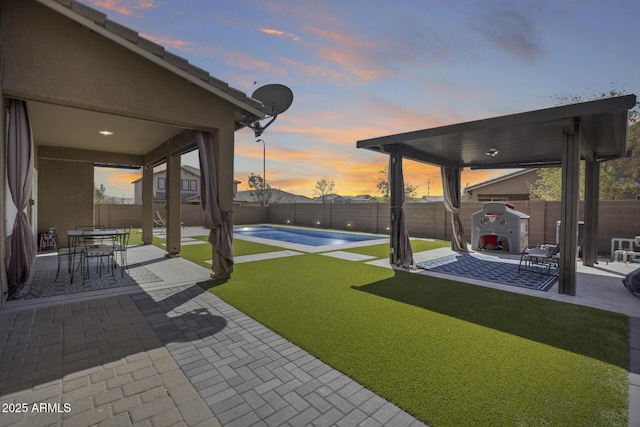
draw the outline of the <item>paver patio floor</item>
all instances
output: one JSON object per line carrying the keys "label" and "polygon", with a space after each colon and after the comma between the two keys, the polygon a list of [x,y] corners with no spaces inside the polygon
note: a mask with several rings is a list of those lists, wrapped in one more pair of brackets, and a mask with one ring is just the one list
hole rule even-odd
{"label": "paver patio floor", "polygon": [[[197,286],[179,286],[162,289],[60,304],[0,312],[0,335],[3,341],[0,357],[0,404],[27,404],[27,413],[1,414],[0,425],[74,425],[174,425],[229,426],[384,425],[417,426],[423,424],[385,400]],[[33,411],[33,403],[57,404],[44,413]]]}
{"label": "paver patio floor", "polygon": [[[0,414],[0,426],[16,425],[33,426],[144,425],[261,426],[290,425],[386,425],[415,426],[423,424],[390,403],[194,284],[208,278],[209,271],[180,258],[165,259],[161,249],[148,246],[132,249],[130,261],[144,265],[163,280],[159,282],[103,291],[86,292],[68,296],[9,302],[0,312],[0,403],[15,410]],[[640,396],[640,321],[637,315],[638,301],[618,283],[621,272],[609,277],[583,273],[580,286],[582,297],[559,296],[551,290],[545,297],[623,312],[630,316],[630,425],[640,420],[640,406],[632,403]],[[26,403],[27,412],[17,413],[14,405]],[[51,405],[42,407],[48,412],[35,412],[33,403]]]}

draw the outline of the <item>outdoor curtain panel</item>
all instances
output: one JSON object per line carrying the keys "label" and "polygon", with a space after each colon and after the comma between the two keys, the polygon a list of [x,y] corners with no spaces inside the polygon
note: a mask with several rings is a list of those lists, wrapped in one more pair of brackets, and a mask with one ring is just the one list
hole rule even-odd
{"label": "outdoor curtain panel", "polygon": [[459,252],[468,252],[464,230],[460,214],[460,204],[461,172],[461,168],[455,168],[441,167],[441,171],[443,186],[444,203],[446,210],[450,213],[452,229],[452,235],[451,244],[452,250]]}
{"label": "outdoor curtain panel", "polygon": [[[389,172],[389,176],[388,180],[391,191],[398,190],[401,192],[401,202],[399,206],[393,206],[396,218],[398,229],[397,258],[396,265],[406,268],[411,268],[415,266],[412,249],[409,236],[406,225],[405,216],[403,207],[405,202],[404,182],[402,166],[402,156],[390,155]],[[392,197],[392,200],[397,200],[397,198]]]}
{"label": "outdoor curtain panel", "polygon": [[37,250],[35,238],[28,220],[26,211],[32,191],[34,160],[34,149],[32,135],[25,102],[20,100],[10,99],[9,104],[9,116],[7,148],[7,166],[8,182],[13,201],[18,210],[11,236],[11,251],[8,272],[9,295],[13,294],[18,288],[28,280],[32,268],[35,262]]}
{"label": "outdoor curtain panel", "polygon": [[205,213],[204,217],[205,227],[211,230],[209,236],[209,241],[220,257],[220,263],[223,271],[215,273],[223,275],[227,273],[230,274],[233,270],[233,252],[232,233],[231,212],[221,211],[218,201],[218,196],[217,175],[214,148],[213,136],[209,132],[196,131],[196,137],[197,145],[199,152],[199,159],[201,174],[201,204]]}

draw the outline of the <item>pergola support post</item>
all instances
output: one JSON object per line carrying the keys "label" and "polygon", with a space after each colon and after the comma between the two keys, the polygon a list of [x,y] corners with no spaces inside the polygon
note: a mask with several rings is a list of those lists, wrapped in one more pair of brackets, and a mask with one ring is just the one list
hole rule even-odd
{"label": "pergola support post", "polygon": [[399,178],[402,171],[402,156],[394,150],[390,153],[389,174],[390,208],[390,264],[397,264],[400,246],[400,215],[399,211],[402,209],[404,188],[403,189],[402,182]]}
{"label": "pergola support post", "polygon": [[574,296],[576,295],[576,285],[577,281],[576,272],[578,217],[579,191],[580,141],[580,122],[576,120],[570,120],[563,127],[562,162],[561,214],[560,240],[559,281],[559,293]]}
{"label": "pergola support post", "polygon": [[153,167],[149,166],[145,166],[143,169],[142,194],[142,236],[143,244],[148,245],[153,243],[153,234],[154,202],[153,179]]}
{"label": "pergola support post", "polygon": [[585,167],[585,221],[584,240],[582,245],[583,251],[583,264],[586,266],[593,266],[597,264],[598,248],[597,244],[599,213],[599,186],[600,166],[599,162],[587,159]]}
{"label": "pergola support post", "polygon": [[181,159],[179,155],[169,155],[167,158],[166,181],[167,190],[166,195],[166,244],[167,256],[171,257],[180,255],[181,243]]}

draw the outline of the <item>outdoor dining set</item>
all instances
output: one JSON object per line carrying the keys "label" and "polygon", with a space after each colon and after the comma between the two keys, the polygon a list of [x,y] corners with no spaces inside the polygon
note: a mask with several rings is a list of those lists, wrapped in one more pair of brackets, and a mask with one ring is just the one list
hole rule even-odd
{"label": "outdoor dining set", "polygon": [[74,229],[67,231],[68,242],[67,246],[61,246],[59,235],[56,227],[50,228],[49,232],[41,236],[40,249],[47,247],[53,248],[57,254],[57,268],[54,281],[58,280],[62,267],[66,261],[67,274],[72,284],[78,273],[82,281],[91,278],[90,271],[94,267],[98,276],[101,276],[104,270],[115,276],[118,265],[120,270],[119,274],[123,276],[127,266],[127,249],[131,231],[131,226],[123,229],[107,229],[102,226],[78,226]]}

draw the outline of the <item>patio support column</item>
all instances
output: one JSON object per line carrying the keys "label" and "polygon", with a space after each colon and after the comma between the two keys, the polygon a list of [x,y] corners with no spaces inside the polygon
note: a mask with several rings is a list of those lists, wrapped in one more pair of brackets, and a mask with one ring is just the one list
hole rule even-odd
{"label": "patio support column", "polygon": [[582,245],[583,251],[583,264],[586,266],[593,266],[597,264],[598,248],[597,242],[599,215],[599,187],[600,163],[594,160],[587,160],[585,170],[585,221],[584,240]]}
{"label": "patio support column", "polygon": [[166,220],[167,224],[166,231],[166,243],[167,257],[179,256],[181,247],[181,159],[179,155],[170,155],[167,157],[166,182],[167,189],[166,196]]}
{"label": "patio support column", "polygon": [[142,237],[144,245],[152,244],[153,240],[153,229],[154,207],[153,176],[153,166],[145,166],[143,169],[142,194]]}
{"label": "patio support column", "polygon": [[398,262],[400,247],[400,212],[402,208],[404,189],[402,185],[402,180],[398,178],[402,172],[402,156],[396,153],[396,150],[392,150],[390,154],[389,179],[390,203],[390,263],[394,265]]}
{"label": "patio support column", "polygon": [[580,140],[580,120],[569,120],[563,125],[562,164],[561,213],[559,272],[559,293],[575,296],[577,277],[576,271],[578,216],[579,188]]}

